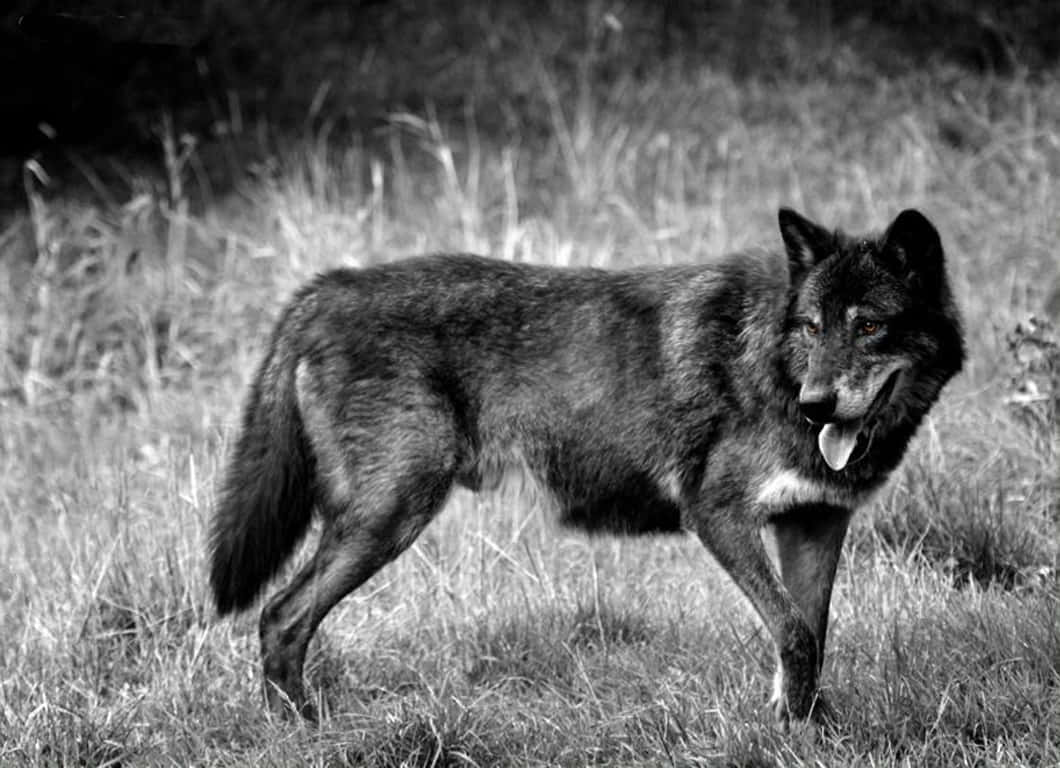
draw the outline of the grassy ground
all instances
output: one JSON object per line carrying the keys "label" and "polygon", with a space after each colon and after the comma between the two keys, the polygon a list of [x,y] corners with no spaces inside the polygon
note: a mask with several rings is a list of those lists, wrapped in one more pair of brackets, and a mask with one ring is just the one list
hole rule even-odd
{"label": "grassy ground", "polygon": [[[300,135],[279,140],[232,109],[223,132],[197,146],[172,123],[159,130],[160,176],[81,162],[85,193],[55,194],[44,184],[49,168],[26,164],[25,209],[4,218],[0,241],[0,764],[64,765],[722,765],[1037,766],[1058,764],[1056,334],[1042,321],[1058,304],[1056,245],[1060,236],[1060,81],[1053,77],[982,77],[939,63],[884,78],[848,49],[834,48],[829,62],[735,81],[724,69],[677,57],[645,69],[629,19],[588,15],[582,33],[567,40],[472,17],[465,54],[432,71],[435,106],[396,108],[370,136],[352,133],[334,83],[314,91]],[[510,494],[478,498],[459,494],[413,548],[332,613],[311,650],[306,676],[328,711],[318,729],[274,721],[261,708],[255,615],[217,623],[206,598],[203,535],[243,389],[279,306],[295,286],[321,267],[370,263],[426,250],[467,249],[540,262],[607,265],[697,260],[752,244],[776,245],[775,210],[781,203],[854,230],[884,225],[901,207],[920,206],[942,231],[953,281],[967,321],[970,364],[948,390],[888,490],[858,520],[840,567],[824,680],[840,721],[831,732],[779,734],[768,717],[769,644],[743,601],[695,540],[587,539],[557,528],[535,504]],[[360,61],[362,81],[398,72],[403,40]]]}

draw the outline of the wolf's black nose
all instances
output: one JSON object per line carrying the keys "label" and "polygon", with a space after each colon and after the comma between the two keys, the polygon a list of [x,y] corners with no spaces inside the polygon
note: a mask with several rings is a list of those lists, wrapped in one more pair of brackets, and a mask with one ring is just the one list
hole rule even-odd
{"label": "wolf's black nose", "polygon": [[799,406],[802,413],[806,418],[815,423],[827,423],[833,418],[837,404],[837,395],[833,392],[813,392],[799,398]]}

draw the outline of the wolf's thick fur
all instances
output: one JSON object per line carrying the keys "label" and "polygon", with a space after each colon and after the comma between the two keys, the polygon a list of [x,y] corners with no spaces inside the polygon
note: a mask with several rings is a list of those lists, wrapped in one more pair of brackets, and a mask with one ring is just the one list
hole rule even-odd
{"label": "wolf's thick fur", "polygon": [[[430,257],[321,275],[298,292],[280,320],[249,397],[211,531],[211,583],[220,613],[247,608],[289,555],[317,510],[324,524],[316,555],[263,610],[260,631],[269,704],[311,714],[301,681],[306,645],[321,620],[335,604],[408,546],[440,509],[455,483],[476,490],[494,486],[505,469],[519,464],[554,496],[564,522],[588,529],[638,533],[689,529],[696,533],[751,601],[775,642],[777,657],[774,702],[778,718],[805,718],[814,706],[834,576],[849,517],[894,470],[922,418],[964,361],[960,322],[947,284],[939,235],[922,214],[905,210],[881,236],[855,238],[825,230],[786,208],[778,215],[787,258],[771,252],[735,254],[706,265],[653,268],[622,272],[523,265],[464,255]],[[777,541],[779,574],[769,560],[759,532],[767,526]]]}

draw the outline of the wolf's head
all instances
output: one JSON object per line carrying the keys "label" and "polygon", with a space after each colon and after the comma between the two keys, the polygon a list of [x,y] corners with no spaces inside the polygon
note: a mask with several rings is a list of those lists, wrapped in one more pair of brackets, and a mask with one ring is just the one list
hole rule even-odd
{"label": "wolf's head", "polygon": [[959,370],[963,357],[960,327],[946,279],[942,245],[936,228],[917,210],[904,210],[879,237],[856,238],[824,229],[788,208],[779,210],[779,223],[788,256],[791,280],[791,301],[787,317],[786,346],[789,372],[799,387],[798,406],[804,418],[820,426],[818,445],[824,460],[836,472],[868,452],[877,426],[904,418],[918,420],[934,401],[944,383]]}

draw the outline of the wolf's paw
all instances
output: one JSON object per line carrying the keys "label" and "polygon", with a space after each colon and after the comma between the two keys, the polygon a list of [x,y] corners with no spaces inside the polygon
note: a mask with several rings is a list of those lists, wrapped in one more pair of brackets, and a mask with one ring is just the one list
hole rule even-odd
{"label": "wolf's paw", "polygon": [[837,713],[834,708],[822,694],[818,692],[815,697],[810,712],[810,720],[816,725],[823,727],[829,727],[834,726],[837,721]]}
{"label": "wolf's paw", "polygon": [[799,684],[794,682],[789,676],[785,675],[782,668],[778,668],[774,681],[773,693],[770,702],[775,720],[784,732],[788,732],[790,723],[806,721],[818,725],[825,725],[834,721],[836,714],[817,688],[813,680],[804,680]]}
{"label": "wolf's paw", "polygon": [[770,701],[775,720],[782,728],[786,728],[788,721],[799,721],[807,719],[810,715],[816,699],[815,686],[811,678],[799,681],[793,680],[791,676],[785,674],[782,668],[778,668],[774,681],[773,694]]}
{"label": "wolf's paw", "polygon": [[304,722],[311,726],[319,724],[319,714],[316,705],[308,700],[304,700],[300,703],[296,703],[287,697],[270,699],[268,703],[269,710],[275,716],[292,723]]}
{"label": "wolf's paw", "polygon": [[788,733],[795,723],[808,723],[821,728],[828,728],[833,727],[837,719],[836,711],[818,691],[812,698],[808,707],[802,707],[795,709],[790,707],[786,696],[774,696],[771,700],[771,705],[775,721],[783,732]]}
{"label": "wolf's paw", "polygon": [[289,684],[282,687],[276,682],[272,680],[265,680],[265,695],[268,708],[272,714],[285,720],[303,720],[311,724],[318,723],[318,713],[317,708],[314,704],[305,694],[300,682],[296,685]]}

